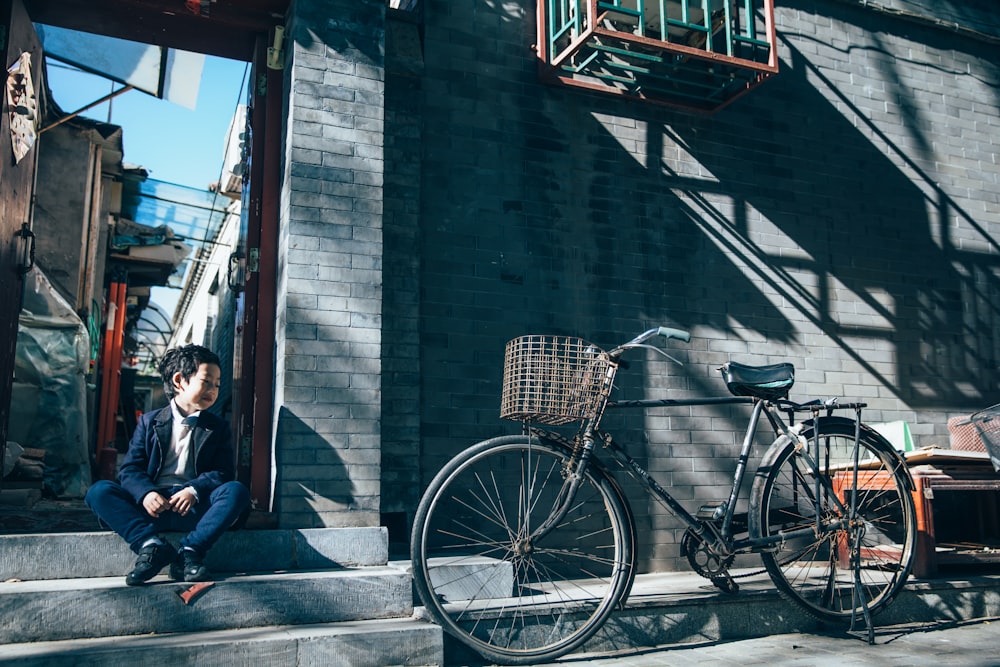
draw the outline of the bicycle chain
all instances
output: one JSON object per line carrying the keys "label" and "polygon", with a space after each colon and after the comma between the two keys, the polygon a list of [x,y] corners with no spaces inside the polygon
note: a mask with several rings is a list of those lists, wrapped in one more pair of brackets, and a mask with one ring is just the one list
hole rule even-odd
{"label": "bicycle chain", "polygon": [[[737,575],[731,575],[733,579],[738,578],[745,578],[762,574],[768,573],[767,568],[762,568],[762,569],[755,571],[744,573]],[[782,567],[796,560],[797,555],[793,555],[783,562],[779,562],[777,566]]]}
{"label": "bicycle chain", "polygon": [[[768,573],[767,568],[761,568],[760,570],[748,572],[738,575],[730,575],[734,578],[743,578]],[[784,561],[779,561],[777,566],[782,567],[794,561],[798,558],[798,554],[792,554]]]}

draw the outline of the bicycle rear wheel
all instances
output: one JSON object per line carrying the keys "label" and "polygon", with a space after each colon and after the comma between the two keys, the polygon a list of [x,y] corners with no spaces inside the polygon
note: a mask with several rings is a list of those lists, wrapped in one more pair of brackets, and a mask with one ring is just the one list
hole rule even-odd
{"label": "bicycle rear wheel", "polygon": [[630,585],[634,569],[633,522],[620,489],[602,468],[590,464],[565,516],[544,535],[533,535],[564,499],[566,484],[564,465],[571,457],[571,450],[558,442],[526,436],[510,436],[484,441],[465,450],[445,466],[427,488],[415,515],[411,544],[414,585],[428,613],[449,633],[491,661],[509,664],[532,664],[552,660],[580,646],[600,628]]}
{"label": "bicycle rear wheel", "polygon": [[[805,461],[804,452],[814,458],[814,422],[805,422],[800,433],[807,446],[782,436],[767,453],[755,478],[751,498],[751,535],[757,537],[788,535],[761,556],[765,566],[778,591],[817,618],[835,622],[848,622],[863,618],[865,605],[870,613],[876,613],[890,604],[903,587],[911,569],[916,531],[912,484],[901,459],[877,433],[863,426],[859,443],[857,487],[854,483],[853,450],[855,443],[855,421],[838,417],[820,417],[818,472]],[[850,509],[856,498],[856,514]]]}

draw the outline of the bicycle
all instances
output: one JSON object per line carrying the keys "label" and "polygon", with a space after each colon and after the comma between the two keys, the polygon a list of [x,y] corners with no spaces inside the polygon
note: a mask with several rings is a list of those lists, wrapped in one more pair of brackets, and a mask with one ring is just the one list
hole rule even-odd
{"label": "bicycle", "polygon": [[[688,342],[688,332],[659,326],[607,352],[578,337],[524,335],[507,343],[500,417],[522,422],[522,433],[483,440],[453,457],[431,481],[417,508],[412,531],[411,552],[415,588],[428,614],[451,635],[493,662],[520,665],[553,660],[577,648],[594,635],[629,594],[637,569],[636,524],[628,499],[597,450],[604,451],[687,526],[680,548],[693,570],[730,594],[739,590],[729,569],[738,554],[757,553],[778,592],[815,617],[851,627],[866,622],[869,643],[874,642],[871,617],[889,605],[904,586],[912,564],[916,530],[912,479],[900,454],[878,433],[861,422],[862,403],[819,402],[795,403],[786,398],[794,382],[794,365],[748,366],[729,361],[720,370],[732,396],[686,399],[609,400],[625,351],[649,348],[678,361],[648,341],[657,336]],[[752,408],[727,499],[688,511],[600,426],[604,414],[612,409],[743,404]],[[776,433],[753,476],[746,519],[737,516],[736,507],[761,414]],[[560,426],[580,422],[571,438],[540,426]],[[853,418],[833,414],[839,410],[853,411]],[[795,414],[806,412],[807,419],[795,423]]]}

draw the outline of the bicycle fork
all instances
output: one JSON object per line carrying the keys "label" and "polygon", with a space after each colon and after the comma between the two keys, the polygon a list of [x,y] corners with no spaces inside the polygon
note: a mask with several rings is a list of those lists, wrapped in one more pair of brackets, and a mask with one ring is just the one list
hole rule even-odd
{"label": "bicycle fork", "polygon": [[[583,472],[589,464],[593,450],[594,440],[593,435],[589,432],[583,435],[583,443],[579,455],[572,458],[564,469],[565,480],[561,487],[551,509],[544,522],[521,539],[518,550],[523,557],[532,551],[535,543],[543,538],[554,528],[560,524],[571,508],[575,497],[584,478]],[[532,501],[530,497],[530,489],[526,489],[526,496],[521,499],[523,516],[529,517]]]}

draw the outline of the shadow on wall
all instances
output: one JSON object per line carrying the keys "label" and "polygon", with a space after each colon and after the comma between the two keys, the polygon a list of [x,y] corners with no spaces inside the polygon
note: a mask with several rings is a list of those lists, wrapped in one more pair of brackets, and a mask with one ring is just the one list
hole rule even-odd
{"label": "shadow on wall", "polygon": [[[351,54],[351,59],[381,67],[385,54],[384,50],[385,8],[371,3],[359,3],[354,0],[332,0],[324,3],[308,3],[297,9],[296,15],[300,20],[300,24],[293,24],[291,36],[302,51],[339,54]],[[324,26],[327,30],[317,31],[318,26]],[[308,27],[308,29],[299,29],[299,25]]]}
{"label": "shadow on wall", "polygon": [[325,527],[324,514],[341,513],[355,505],[355,489],[345,464],[332,444],[328,441],[329,435],[320,434],[311,426],[283,406],[279,411],[277,441],[282,443],[276,454],[276,509],[284,528],[306,528]]}
{"label": "shadow on wall", "polygon": [[[615,381],[628,397],[642,397],[649,383],[693,395],[727,395],[714,368],[731,357],[756,364],[775,354],[810,361],[819,371],[799,385],[803,392],[824,383],[824,363],[840,375],[829,384],[844,387],[856,376],[890,404],[897,397],[913,408],[938,407],[965,400],[971,409],[995,402],[1000,298],[994,241],[963,200],[928,159],[931,132],[946,127],[947,117],[921,118],[927,91],[909,91],[908,78],[930,73],[934,65],[892,58],[908,38],[885,34],[896,25],[855,10],[822,7],[858,37],[858,44],[806,44],[811,2],[789,0],[804,16],[802,33],[783,23],[780,75],[715,116],[702,117],[534,83],[536,62],[524,46],[531,20],[497,21],[493,36],[513,54],[502,69],[483,59],[437,57],[443,43],[492,43],[466,34],[487,3],[450,4],[446,17],[429,5],[421,176],[428,185],[420,196],[419,353],[421,464],[426,481],[460,448],[503,429],[496,418],[504,340],[526,333],[576,334],[607,348],[651,325],[668,325],[703,332],[691,345],[674,348],[689,365],[641,378],[643,365]],[[721,474],[732,469],[740,413],[712,408],[682,418],[656,413],[658,429],[651,428],[630,452],[663,476],[698,493],[719,489]],[[886,88],[863,92],[845,87],[841,60]],[[955,37],[908,25],[934,52],[954,53]],[[955,58],[990,63],[985,46],[962,41]],[[652,508],[645,517],[657,539],[676,526]],[[870,105],[894,103],[901,107],[895,115],[878,114]],[[664,544],[660,559],[676,558],[676,540]]]}
{"label": "shadow on wall", "polygon": [[[936,160],[948,160],[946,144],[937,157],[928,152],[943,118],[922,117],[915,91],[909,90],[899,63],[876,36],[846,49],[843,60],[862,60],[880,68],[886,91],[878,97],[898,106],[899,125],[871,120],[888,115],[856,105],[857,91],[831,79],[795,46],[811,39],[808,35],[779,35],[791,59],[781,63],[781,73],[758,94],[710,119],[675,126],[661,136],[650,136],[650,142],[683,144],[714,179],[689,179],[663,168],[663,175],[688,216],[747,278],[797,312],[911,407],[938,407],[964,400],[973,407],[998,401],[995,379],[1000,344],[994,319],[1000,303],[1000,279],[995,270],[996,239],[938,183],[948,172],[930,172]],[[779,255],[757,243],[757,236],[748,232],[751,217],[775,225],[789,242]],[[742,140],[736,134],[725,152],[718,151],[719,128],[749,118],[753,121]],[[868,36],[886,27],[864,11],[836,17],[856,25]],[[985,45],[966,43],[971,58],[989,63]],[[936,33],[926,29],[918,40],[935,45]],[[762,321],[754,315],[740,323],[752,329]],[[912,62],[916,70],[942,66]],[[717,205],[727,199],[731,212]],[[759,332],[775,340],[772,329]],[[706,191],[714,182],[719,192]]]}

